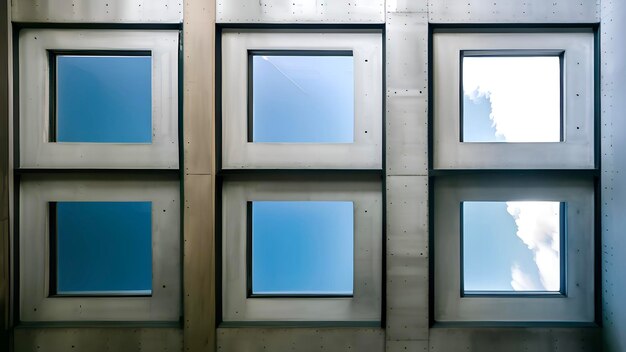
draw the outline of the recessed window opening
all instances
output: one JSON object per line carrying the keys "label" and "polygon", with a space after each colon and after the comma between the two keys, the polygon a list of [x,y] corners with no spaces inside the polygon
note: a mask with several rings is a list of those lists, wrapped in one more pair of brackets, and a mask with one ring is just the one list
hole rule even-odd
{"label": "recessed window opening", "polygon": [[50,115],[49,142],[118,143],[138,143],[147,144],[152,143],[153,132],[152,123],[152,59],[150,51],[50,51],[49,55],[50,61]]}
{"label": "recessed window opening", "polygon": [[462,295],[533,294],[547,295],[564,293],[564,262],[565,222],[566,210],[565,203],[550,201],[466,201],[461,203],[462,249],[461,287]]}
{"label": "recessed window opening", "polygon": [[512,51],[461,51],[461,142],[492,142],[513,143],[536,142],[560,142],[564,140],[563,133],[562,52]]}
{"label": "recessed window opening", "polygon": [[354,204],[349,201],[254,201],[248,203],[249,279],[248,285],[249,295],[255,296],[353,296],[354,258]]}
{"label": "recessed window opening", "polygon": [[152,202],[142,202],[61,201],[49,203],[50,245],[50,295],[65,296],[149,296],[152,292]]}
{"label": "recessed window opening", "polygon": [[354,92],[354,63],[352,51],[326,50],[308,50],[290,51],[267,50],[263,51],[249,51],[248,112],[248,142],[261,143],[354,143],[354,107],[355,103]]}

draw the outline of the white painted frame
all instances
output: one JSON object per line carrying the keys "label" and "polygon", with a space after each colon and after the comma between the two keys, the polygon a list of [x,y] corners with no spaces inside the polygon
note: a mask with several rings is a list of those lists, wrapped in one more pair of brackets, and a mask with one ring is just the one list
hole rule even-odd
{"label": "white painted frame", "polygon": [[[383,35],[379,32],[284,32],[280,31],[266,32],[234,31],[226,30],[222,35],[222,168],[227,169],[367,169],[382,169],[382,143],[383,89],[382,70],[383,66],[382,45]],[[354,67],[354,143],[269,143],[247,142],[248,116],[248,50],[349,50],[353,51]]]}
{"label": "white painted frame", "polygon": [[[519,323],[542,322],[575,322],[591,323],[595,322],[594,285],[594,231],[594,180],[582,178],[503,176],[486,178],[482,176],[440,177],[435,183],[434,228],[434,275],[435,285],[434,318],[436,322],[514,322]],[[512,201],[516,200],[558,201],[566,203],[567,212],[566,216],[565,255],[565,295],[514,296],[461,296],[461,203],[465,201]]]}
{"label": "white painted frame", "polygon": [[[590,30],[585,32],[503,33],[458,33],[440,32],[433,35],[434,102],[433,165],[435,169],[591,169],[595,168],[594,77],[594,33]],[[460,141],[461,118],[460,113],[460,64],[462,50],[476,50],[497,52],[498,50],[563,51],[563,141],[554,143],[504,143],[478,142],[464,143]],[[541,155],[551,155],[542,158]]]}
{"label": "white painted frame", "polygon": [[[178,169],[178,31],[154,30],[104,30],[22,29],[19,36],[19,133],[20,155],[19,168],[71,168]],[[146,144],[49,142],[49,106],[50,102],[48,50],[138,50],[151,51],[152,65],[152,142]]]}
{"label": "white painted frame", "polygon": [[[31,175],[23,176],[20,184],[19,229],[19,269],[20,320],[24,322],[133,321],[161,321],[178,322],[181,314],[180,200],[179,180],[155,176],[146,177],[126,176]],[[49,297],[49,203],[57,201],[152,201],[152,295],[147,297]]]}
{"label": "white painted frame", "polygon": [[[382,280],[382,195],[380,181],[354,180],[301,181],[286,178],[281,179],[256,181],[243,179],[224,182],[222,203],[222,305],[224,322],[235,323],[259,321],[268,322],[291,322],[322,321],[345,322],[381,322]],[[325,297],[279,298],[247,297],[247,202],[267,200],[332,201],[352,201],[354,205],[354,288],[352,297]]]}

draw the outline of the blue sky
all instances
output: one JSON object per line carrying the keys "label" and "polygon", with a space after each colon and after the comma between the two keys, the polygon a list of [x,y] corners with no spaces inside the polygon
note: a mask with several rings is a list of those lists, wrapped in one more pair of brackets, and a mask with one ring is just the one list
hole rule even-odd
{"label": "blue sky", "polygon": [[253,142],[325,143],[352,143],[354,139],[354,72],[352,56],[262,56],[254,55],[253,60]]}
{"label": "blue sky", "polygon": [[57,259],[58,271],[57,292],[64,293],[144,291],[150,293],[152,285],[152,202],[57,202]]}
{"label": "blue sky", "polygon": [[252,285],[253,293],[260,294],[353,294],[354,225],[353,203],[345,201],[254,201],[252,207]]}
{"label": "blue sky", "polygon": [[57,56],[57,142],[137,143],[151,143],[152,139],[152,74],[151,57],[147,56],[113,57],[109,56]]}

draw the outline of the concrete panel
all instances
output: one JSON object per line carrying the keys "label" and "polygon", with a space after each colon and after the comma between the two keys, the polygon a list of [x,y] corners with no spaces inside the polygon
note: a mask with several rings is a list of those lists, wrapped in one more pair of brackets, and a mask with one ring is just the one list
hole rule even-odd
{"label": "concrete panel", "polygon": [[215,83],[215,0],[188,0],[184,2],[185,16],[183,41],[184,59],[183,97],[184,157],[185,174],[208,174],[215,169],[214,147],[215,97],[214,91]]}
{"label": "concrete panel", "polygon": [[392,176],[387,178],[387,300],[386,308],[387,318],[386,335],[387,340],[424,340],[428,338],[428,205],[428,195],[427,176]]}
{"label": "concrete panel", "polygon": [[15,351],[24,352],[57,352],[78,351],[101,352],[126,352],[147,351],[162,352],[182,351],[182,331],[178,328],[35,328],[15,329]]}
{"label": "concrete panel", "polygon": [[217,0],[217,23],[351,23],[384,23],[385,17],[385,7],[384,0]]}
{"label": "concrete panel", "polygon": [[12,0],[12,21],[17,22],[56,22],[60,23],[83,22],[122,23],[181,23],[183,18],[183,7],[182,0],[109,0],[105,1],[99,0]]}
{"label": "concrete panel", "polygon": [[184,342],[186,351],[215,351],[216,308],[215,249],[214,222],[214,178],[210,175],[186,175],[184,181],[185,187],[184,224]]}
{"label": "concrete panel", "polygon": [[601,128],[602,202],[601,206],[602,212],[602,300],[605,351],[626,351],[626,301],[623,296],[626,289],[626,275],[624,275],[624,253],[626,253],[626,245],[624,207],[626,203],[626,120],[624,116],[626,109],[626,101],[624,97],[626,93],[626,50],[623,37],[626,30],[626,1],[602,0],[601,45]]}
{"label": "concrete panel", "polygon": [[386,174],[395,176],[408,175],[428,175],[428,103],[425,96],[393,96],[387,96],[386,113]]}
{"label": "concrete panel", "polygon": [[428,146],[427,138],[428,104],[427,98],[428,90],[428,19],[426,13],[388,13],[386,27],[387,40],[386,45],[386,96],[387,106],[386,110],[387,164],[387,175],[426,175],[428,168],[428,158],[427,154]]}
{"label": "concrete panel", "polygon": [[433,23],[563,23],[590,23],[599,22],[600,16],[600,10],[598,0],[582,0],[578,1],[564,0],[526,0],[522,1],[498,0],[487,1],[483,0],[428,0],[429,21]]}
{"label": "concrete panel", "polygon": [[427,96],[428,64],[428,19],[426,13],[387,13],[386,31],[387,39],[386,44],[387,94],[397,96]]}
{"label": "concrete panel", "polygon": [[388,13],[397,12],[428,12],[428,0],[386,0],[386,10]]}
{"label": "concrete panel", "polygon": [[486,328],[432,328],[430,332],[430,352],[462,351],[467,352],[525,352],[529,351],[538,352],[566,351],[570,352],[587,351],[599,351],[599,344],[602,330],[594,328],[583,329],[579,328],[574,329],[558,328],[553,329],[501,328],[490,329]]}
{"label": "concrete panel", "polygon": [[384,330],[375,328],[219,328],[217,337],[218,343],[217,349],[221,352],[237,352],[241,351],[250,352],[291,352],[295,351],[302,352],[380,352],[384,350],[385,344],[385,335]]}
{"label": "concrete panel", "polygon": [[428,340],[422,340],[420,341],[386,341],[385,352],[428,352]]}

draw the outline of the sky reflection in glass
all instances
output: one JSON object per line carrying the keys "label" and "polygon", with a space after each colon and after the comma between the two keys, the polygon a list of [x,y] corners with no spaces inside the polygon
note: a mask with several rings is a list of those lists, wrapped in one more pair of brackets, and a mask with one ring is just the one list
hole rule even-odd
{"label": "sky reflection in glass", "polygon": [[152,289],[152,202],[56,202],[57,218],[57,293],[64,294],[150,294]]}
{"label": "sky reflection in glass", "polygon": [[252,294],[285,295],[313,294],[318,295],[351,295],[353,290],[354,214],[353,203],[345,201],[253,201],[252,207]]}
{"label": "sky reflection in glass", "polygon": [[462,77],[463,83],[462,142],[561,142],[561,77],[560,58],[556,56],[533,57],[495,56],[488,57],[466,56],[462,60],[463,69]]}
{"label": "sky reflection in glass", "polygon": [[303,56],[253,55],[252,60],[253,103],[252,142],[311,143],[354,143],[354,65],[352,56]]}
{"label": "sky reflection in glass", "polygon": [[560,264],[560,232],[561,202],[533,201],[497,202],[482,201],[467,201],[462,203],[463,276],[464,292],[538,291],[543,292],[558,292],[560,288],[561,271]]}
{"label": "sky reflection in glass", "polygon": [[130,143],[152,143],[152,92],[151,83],[152,61],[150,56],[82,56],[60,55],[57,59],[57,89],[56,142]]}

